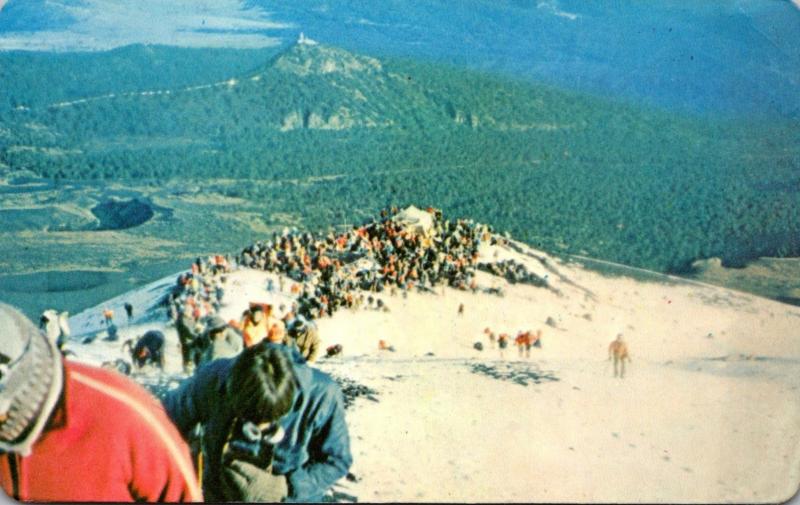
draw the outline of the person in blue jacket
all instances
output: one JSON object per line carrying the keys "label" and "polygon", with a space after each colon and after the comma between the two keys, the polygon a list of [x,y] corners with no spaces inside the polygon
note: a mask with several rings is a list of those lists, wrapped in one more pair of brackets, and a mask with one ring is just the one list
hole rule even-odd
{"label": "person in blue jacket", "polygon": [[[245,350],[236,357],[217,359],[201,367],[178,388],[168,393],[162,401],[169,416],[187,440],[200,425],[203,462],[203,488],[205,499],[212,501],[297,501],[321,501],[330,487],[347,473],[352,463],[348,430],[345,420],[343,396],[340,387],[329,375],[307,366],[296,348],[263,342]],[[232,456],[231,446],[245,420],[269,433],[271,459],[267,462],[256,462]]]}

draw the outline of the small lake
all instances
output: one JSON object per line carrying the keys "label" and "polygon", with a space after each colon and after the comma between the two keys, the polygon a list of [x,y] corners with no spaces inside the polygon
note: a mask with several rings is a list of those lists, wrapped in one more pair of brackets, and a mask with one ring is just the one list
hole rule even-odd
{"label": "small lake", "polygon": [[16,306],[36,322],[43,310],[50,308],[69,311],[71,315],[102,303],[107,300],[174,273],[190,268],[191,258],[132,267],[124,271],[77,270],[67,271],[48,271],[19,274],[0,275],[0,301]]}
{"label": "small lake", "polygon": [[74,271],[49,271],[20,274],[16,274],[0,276],[0,291],[35,293],[67,292],[91,289],[107,283],[116,272],[82,270]]}

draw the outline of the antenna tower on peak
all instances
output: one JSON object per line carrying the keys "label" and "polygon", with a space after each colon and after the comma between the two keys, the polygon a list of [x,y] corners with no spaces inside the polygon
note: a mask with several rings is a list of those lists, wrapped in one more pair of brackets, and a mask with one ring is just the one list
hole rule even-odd
{"label": "antenna tower on peak", "polygon": [[319,43],[305,36],[303,32],[300,32],[297,42],[297,44],[302,45],[316,45]]}

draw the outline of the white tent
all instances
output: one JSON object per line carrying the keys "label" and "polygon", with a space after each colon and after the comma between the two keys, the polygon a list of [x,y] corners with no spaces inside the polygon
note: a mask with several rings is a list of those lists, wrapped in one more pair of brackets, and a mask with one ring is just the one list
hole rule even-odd
{"label": "white tent", "polygon": [[410,231],[425,235],[429,234],[433,228],[433,215],[414,206],[410,206],[397,214],[393,219]]}

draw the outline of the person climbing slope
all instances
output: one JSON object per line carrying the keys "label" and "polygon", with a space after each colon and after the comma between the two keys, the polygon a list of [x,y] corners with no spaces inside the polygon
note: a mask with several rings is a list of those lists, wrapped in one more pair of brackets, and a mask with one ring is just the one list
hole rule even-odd
{"label": "person climbing slope", "polygon": [[271,306],[266,304],[251,302],[248,309],[243,315],[241,323],[242,332],[245,346],[250,347],[259,343],[267,337],[269,332],[268,319]]}
{"label": "person climbing slope", "polygon": [[[183,434],[188,437],[199,423],[203,429],[202,450],[204,463],[203,486],[206,498],[212,501],[278,501],[285,497],[290,501],[321,501],[332,484],[346,475],[352,461],[348,431],[344,416],[344,400],[338,384],[327,374],[307,366],[295,348],[263,342],[247,348],[235,358],[224,358],[213,361],[202,367],[178,388],[169,392],[163,400],[167,412]],[[247,448],[248,443],[242,439],[245,435],[250,439],[259,439],[267,443],[251,452],[241,451],[237,447]],[[243,433],[245,421],[249,422],[248,434]]]}

